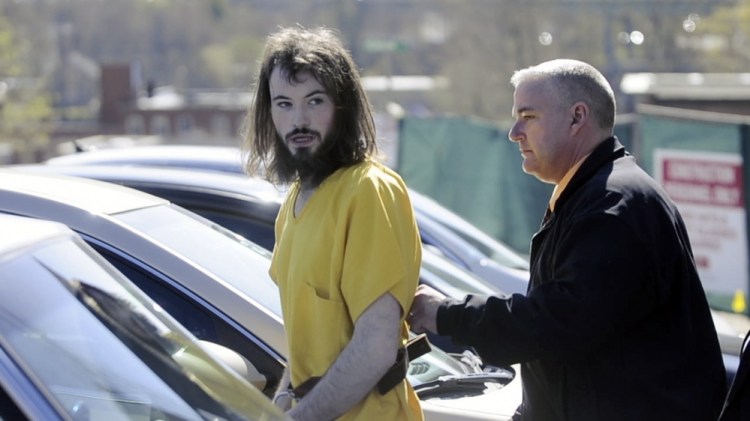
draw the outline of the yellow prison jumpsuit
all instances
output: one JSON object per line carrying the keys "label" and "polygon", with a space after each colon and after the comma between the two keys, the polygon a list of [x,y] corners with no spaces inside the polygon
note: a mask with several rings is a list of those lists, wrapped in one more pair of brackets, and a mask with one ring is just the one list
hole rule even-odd
{"label": "yellow prison jumpsuit", "polygon": [[[298,216],[294,216],[294,204],[300,187],[298,183],[293,184],[276,220],[276,244],[269,274],[279,286],[289,352],[292,385],[298,385],[312,376],[322,376],[352,338],[354,323],[366,308],[384,293],[389,292],[398,300],[402,309],[402,343],[408,339],[408,331],[404,318],[411,305],[418,280],[421,261],[421,243],[407,189],[400,176],[382,164],[368,161],[336,171],[322,182]],[[340,419],[345,420],[422,420],[422,414],[417,395],[405,379],[384,396],[375,389]]]}

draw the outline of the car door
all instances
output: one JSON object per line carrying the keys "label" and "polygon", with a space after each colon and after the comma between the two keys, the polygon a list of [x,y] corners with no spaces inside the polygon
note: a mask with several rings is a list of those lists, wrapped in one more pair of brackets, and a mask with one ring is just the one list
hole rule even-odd
{"label": "car door", "polygon": [[145,264],[107,245],[88,239],[93,248],[104,257],[165,310],[171,316],[198,338],[221,345],[237,352],[251,362],[257,370],[268,379],[266,386],[262,391],[268,396],[272,396],[278,384],[285,366],[284,359],[241,325],[235,322],[219,309],[183,287],[177,282]]}

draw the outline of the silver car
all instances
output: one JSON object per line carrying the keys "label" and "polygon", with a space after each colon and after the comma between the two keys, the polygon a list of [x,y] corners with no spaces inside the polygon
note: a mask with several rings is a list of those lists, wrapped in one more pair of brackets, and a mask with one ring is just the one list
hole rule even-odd
{"label": "silver car", "polygon": [[[101,254],[196,336],[235,351],[247,359],[265,380],[262,389],[269,397],[279,380],[287,351],[277,289],[267,274],[270,260],[268,251],[219,225],[154,196],[116,185],[81,178],[32,174],[4,169],[0,174],[0,212],[19,214],[63,222],[75,230]],[[461,419],[504,419],[511,416],[521,399],[520,380],[511,369],[482,370],[477,357],[468,355],[448,356],[435,348],[431,353],[411,362],[408,377],[420,396],[427,420],[454,419],[458,413]]]}
{"label": "silver car", "polygon": [[281,420],[285,417],[263,394],[214,357],[209,344],[202,345],[71,230],[60,223],[0,214],[0,319],[0,419],[72,420],[192,420],[215,419],[238,420]]}
{"label": "silver car", "polygon": [[[27,165],[14,167],[29,171],[78,176],[109,182],[137,189],[168,200],[175,204],[194,212],[235,232],[271,251],[274,245],[274,223],[284,196],[276,187],[264,180],[234,173],[197,171],[182,168],[136,167],[117,165]],[[493,295],[505,292],[480,278],[433,246],[425,243],[423,248],[420,281],[456,299],[461,299],[467,294]],[[455,344],[447,338],[432,334],[428,334],[430,340],[439,347],[449,352],[462,352],[470,348]],[[428,229],[421,229],[423,240],[429,230],[430,236],[456,237],[454,233],[440,234],[448,228],[437,225]],[[426,218],[421,218],[422,223],[438,224]]]}

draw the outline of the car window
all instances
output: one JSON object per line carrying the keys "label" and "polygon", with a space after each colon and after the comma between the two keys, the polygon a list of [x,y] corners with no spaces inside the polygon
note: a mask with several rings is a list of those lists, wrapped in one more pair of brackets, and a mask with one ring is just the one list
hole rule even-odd
{"label": "car window", "polygon": [[250,215],[237,215],[213,210],[195,209],[191,209],[195,212],[206,218],[215,222],[251,240],[269,251],[273,250],[275,240],[274,229],[273,225],[262,221],[252,219]]}
{"label": "car window", "polygon": [[27,419],[18,407],[12,400],[4,388],[0,388],[0,420],[9,420],[7,421],[16,420],[25,420]]}
{"label": "car window", "polygon": [[[229,386],[245,390],[247,402],[254,389],[243,385],[185,337],[172,325],[148,307],[152,302],[137,297],[141,295],[110,266],[98,264],[104,261],[82,243],[66,241],[51,243],[30,254],[0,263],[0,296],[4,297],[0,309],[0,346],[22,365],[43,390],[55,399],[73,418],[82,408],[94,419],[132,419],[142,417],[194,420],[215,416],[234,419],[237,413],[219,401],[235,398],[221,395]],[[222,383],[206,383],[207,378],[221,379]],[[232,401],[241,407],[248,407],[242,402]],[[218,387],[214,395],[208,386]]]}
{"label": "car window", "polygon": [[186,184],[174,183],[151,182],[136,180],[102,177],[106,181],[114,179],[119,183],[164,198],[184,208],[196,213],[241,235],[268,250],[272,250],[275,241],[274,230],[274,224],[280,204],[275,190],[264,190],[258,187],[248,188],[248,195],[240,195],[219,189],[203,188],[191,186],[189,180]]}
{"label": "car window", "polygon": [[251,299],[258,302],[278,316],[282,315],[278,288],[268,274],[270,263],[270,252],[262,247],[217,224],[200,217],[177,206],[157,206],[119,214],[114,217],[148,234],[156,240],[203,267],[225,282]]}
{"label": "car window", "polygon": [[283,360],[279,357],[257,338],[240,326],[232,324],[220,315],[220,309],[216,309],[208,303],[199,302],[199,298],[192,297],[178,289],[174,281],[161,276],[140,263],[123,257],[107,249],[94,245],[95,249],[167,312],[199,339],[222,345],[239,353],[251,362],[256,369],[266,377],[268,381],[263,391],[270,398],[277,386],[285,365]]}

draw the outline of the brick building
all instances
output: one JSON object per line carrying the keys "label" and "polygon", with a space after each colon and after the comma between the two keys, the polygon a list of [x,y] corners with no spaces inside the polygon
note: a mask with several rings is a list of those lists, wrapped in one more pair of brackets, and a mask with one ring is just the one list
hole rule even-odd
{"label": "brick building", "polygon": [[157,87],[151,82],[143,83],[138,67],[127,64],[102,64],[100,68],[99,89],[99,112],[95,121],[63,121],[56,124],[51,136],[53,143],[58,145],[75,139],[100,135],[107,136],[159,137],[166,143],[201,143],[236,144],[241,130],[250,100],[250,93],[237,91],[212,91],[190,90],[178,91],[172,86]]}

